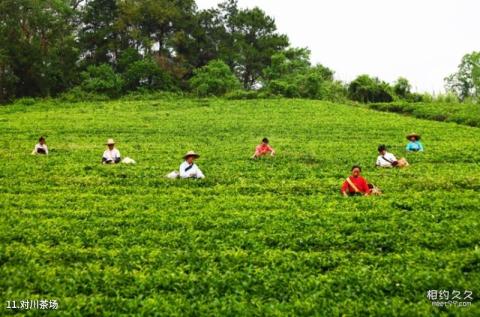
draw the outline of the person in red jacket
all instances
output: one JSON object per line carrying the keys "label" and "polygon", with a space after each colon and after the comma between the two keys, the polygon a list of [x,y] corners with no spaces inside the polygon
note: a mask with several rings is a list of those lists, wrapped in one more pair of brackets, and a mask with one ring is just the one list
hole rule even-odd
{"label": "person in red jacket", "polygon": [[254,159],[270,154],[272,156],[276,155],[275,154],[275,150],[269,145],[269,140],[266,138],[264,138],[261,144],[257,146],[254,155],[251,157]]}
{"label": "person in red jacket", "polygon": [[360,177],[361,171],[361,167],[356,165],[351,168],[352,175],[347,178],[343,184],[341,189],[341,193],[345,196],[361,195],[368,196],[371,194],[371,189],[369,185],[365,179],[361,175]]}

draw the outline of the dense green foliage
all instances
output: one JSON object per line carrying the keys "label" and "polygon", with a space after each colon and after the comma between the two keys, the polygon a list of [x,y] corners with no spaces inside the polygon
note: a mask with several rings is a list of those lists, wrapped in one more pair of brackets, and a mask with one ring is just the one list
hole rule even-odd
{"label": "dense green foliage", "polygon": [[240,88],[240,83],[228,66],[222,60],[215,60],[210,62],[205,66],[195,71],[194,75],[190,80],[190,84],[195,94],[202,97],[209,96],[221,96],[236,89]]}
{"label": "dense green foliage", "polygon": [[462,100],[472,97],[474,101],[478,101],[480,97],[480,52],[474,52],[465,55],[462,59],[457,72],[445,78],[446,86],[447,90],[454,93]]}
{"label": "dense green foliage", "polygon": [[140,59],[127,65],[123,76],[126,88],[129,91],[141,89],[156,90],[160,90],[164,91],[175,90],[174,82],[170,75],[161,68],[155,61],[150,58]]}
{"label": "dense green foliage", "polygon": [[288,49],[283,52],[273,55],[271,65],[264,70],[262,80],[264,90],[271,94],[291,98],[307,98],[312,99],[341,100],[345,95],[345,90],[342,84],[333,80],[333,71],[321,65],[312,66],[310,62],[310,52],[306,49]]}
{"label": "dense green foliage", "polygon": [[72,86],[78,76],[76,64],[79,52],[75,39],[74,32],[75,10],[72,1],[1,0],[0,5],[0,103],[15,97],[32,96],[43,96],[54,95]]}
{"label": "dense green foliage", "polygon": [[367,75],[360,75],[348,85],[348,94],[350,99],[364,103],[377,102],[390,102],[394,100],[392,89],[388,83],[384,82],[377,78],[373,78]]}
{"label": "dense green foliage", "polygon": [[84,91],[89,92],[106,95],[110,97],[116,97],[120,95],[124,83],[120,75],[116,74],[112,68],[107,64],[102,64],[98,66],[89,66],[86,71],[81,73],[82,82],[81,83],[81,87]]}
{"label": "dense green foliage", "polygon": [[411,86],[407,78],[399,77],[393,86],[393,91],[399,98],[406,99],[411,95]]}
{"label": "dense green foliage", "polygon": [[119,75],[125,78],[126,84],[120,87],[122,94],[137,89],[171,90],[176,89],[188,90],[187,84],[195,69],[199,68],[216,59],[224,61],[238,77],[246,89],[256,86],[264,68],[270,65],[272,55],[283,50],[289,45],[287,36],[277,33],[275,21],[259,8],[245,9],[239,8],[236,0],[227,0],[211,10],[198,10],[194,0],[150,0],[146,1],[134,0],[123,1],[113,0],[66,0],[50,1],[23,0],[19,1],[5,0],[0,2],[0,103],[20,97],[54,96],[78,85],[82,86],[78,74],[90,67],[109,65]]}
{"label": "dense green foliage", "polygon": [[414,116],[418,118],[433,120],[438,121],[454,122],[480,128],[480,106],[473,104],[455,102],[453,103],[446,102],[420,103],[392,102],[394,103],[383,103],[369,104],[368,107],[372,109],[381,111],[401,113]]}
{"label": "dense green foliage", "polygon": [[[200,96],[218,95],[225,90],[232,98],[231,89],[220,89],[213,92],[189,84],[200,82],[191,77],[211,61],[221,61],[227,65],[242,85],[243,92],[237,89],[234,95],[242,98],[257,95],[317,99],[341,102],[348,98],[362,103],[399,101],[425,102],[433,97],[411,92],[411,86],[407,79],[401,77],[392,85],[370,75],[361,75],[349,84],[333,80],[334,71],[320,64],[311,65],[309,49],[292,48],[286,35],[278,33],[274,19],[258,7],[240,8],[237,0],[227,0],[208,10],[199,10],[194,0],[55,0],[2,0],[0,4],[0,103],[7,103],[22,97],[55,97],[61,94],[69,100],[88,100],[87,96],[97,99],[114,98],[137,91],[172,91],[193,92]],[[477,51],[464,56],[457,72],[445,78],[447,90],[462,100],[477,101],[480,84],[480,56]],[[211,82],[206,86],[219,86]]]}
{"label": "dense green foliage", "polygon": [[[426,299],[427,290],[444,289],[472,290],[478,298],[480,281],[480,194],[480,154],[474,140],[480,139],[480,130],[451,123],[430,121],[318,101],[280,99],[247,101],[168,99],[134,100],[72,104],[53,100],[36,104],[30,100],[0,108],[1,159],[0,180],[0,295],[3,304],[8,300],[47,298],[59,300],[58,316],[311,316],[479,316],[478,301],[466,308],[436,308]],[[354,163],[364,166],[364,177],[384,189],[383,197],[341,198],[338,189]],[[198,163],[208,177],[201,181],[170,181],[163,176],[180,165],[183,153],[193,148],[202,155]],[[386,143],[398,156],[406,156],[412,166],[402,170],[373,168],[378,143]],[[135,158],[137,165],[104,166],[99,163],[107,137],[114,137],[123,156]],[[273,159],[249,160],[256,144],[266,135],[279,154]],[[422,134],[426,153],[404,154],[405,135],[413,130]],[[39,134],[46,135],[51,154],[47,157],[34,157],[29,154]]]}

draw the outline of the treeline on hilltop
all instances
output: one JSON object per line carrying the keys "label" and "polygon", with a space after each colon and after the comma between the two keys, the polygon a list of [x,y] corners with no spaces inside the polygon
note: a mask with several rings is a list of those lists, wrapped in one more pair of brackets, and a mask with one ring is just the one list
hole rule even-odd
{"label": "treeline on hilltop", "polygon": [[[349,99],[361,102],[389,102],[400,99],[411,102],[432,100],[432,95],[412,93],[408,79],[400,78],[392,85],[374,77],[363,74],[348,84],[334,80],[334,71],[320,64],[311,65],[309,49],[291,47],[287,35],[278,33],[274,19],[258,8],[246,9],[240,8],[236,0],[228,0],[211,9],[199,10],[193,0],[1,0],[0,8],[0,102],[7,102],[16,98],[62,96],[69,98],[86,99],[98,96],[113,98],[135,91],[157,91],[188,92],[200,96],[227,95],[233,98],[250,98],[276,96],[333,100],[337,101]],[[480,52],[473,52],[462,59],[458,72],[446,78],[446,86],[453,99],[478,99],[480,83]]]}

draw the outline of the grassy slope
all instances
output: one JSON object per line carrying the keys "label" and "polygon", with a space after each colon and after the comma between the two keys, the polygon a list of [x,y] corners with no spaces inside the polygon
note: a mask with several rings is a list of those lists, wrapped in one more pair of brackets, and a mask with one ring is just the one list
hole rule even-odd
{"label": "grassy slope", "polygon": [[[478,297],[480,281],[479,219],[480,203],[479,129],[456,125],[422,120],[346,106],[304,100],[200,101],[179,99],[70,105],[49,104],[0,108],[0,242],[0,292],[2,301],[42,297],[59,299],[61,316],[118,315],[122,313],[144,315],[215,315],[290,314],[408,316],[452,315],[473,316],[480,314],[480,306],[476,304],[469,308],[444,310],[432,307],[425,297],[429,289],[472,290]],[[404,135],[412,130],[423,134],[427,152],[406,156],[413,166],[404,170],[378,170],[373,168],[378,143],[388,143],[394,153],[403,155]],[[339,187],[352,164],[363,165],[365,177],[385,191],[382,197],[343,199],[339,194]],[[191,148],[203,154],[198,163],[208,177],[203,181],[171,181],[162,177],[181,163],[180,156]],[[114,137],[122,154],[138,160],[137,166],[103,166],[99,163],[106,137]],[[255,162],[248,159],[255,145],[264,136],[269,136],[279,157]],[[39,134],[47,135],[52,154],[48,157],[33,157],[29,154]]]}

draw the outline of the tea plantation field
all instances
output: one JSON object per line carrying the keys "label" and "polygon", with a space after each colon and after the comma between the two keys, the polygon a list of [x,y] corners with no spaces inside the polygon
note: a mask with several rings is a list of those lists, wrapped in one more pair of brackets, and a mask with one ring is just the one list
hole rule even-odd
{"label": "tea plantation field", "polygon": [[[437,122],[319,101],[291,100],[255,100],[243,101],[171,99],[65,104],[51,100],[30,105],[13,105],[0,107],[0,315],[54,316],[480,316],[480,150],[480,129],[446,122]],[[338,191],[353,164],[361,164],[365,178],[382,188],[384,196],[343,198]],[[201,154],[198,164],[206,175],[206,180],[168,180],[163,175],[179,167],[182,155],[191,148]],[[404,170],[375,170],[376,148],[381,142],[389,145],[393,153],[407,158],[412,165]],[[473,292],[469,307],[435,307],[426,295],[432,290],[460,291],[462,302],[466,291]],[[137,165],[103,166],[100,162],[106,138],[114,138],[122,155],[136,159]],[[7,301],[58,300],[57,311],[7,309]],[[257,143],[267,135],[278,156],[255,161],[249,159]],[[425,153],[405,154],[405,134],[414,131],[423,134]],[[40,135],[46,135],[50,151],[48,158],[29,155]]]}
{"label": "tea plantation field", "polygon": [[399,113],[412,116],[423,119],[427,119],[439,121],[453,122],[475,127],[480,127],[480,107],[478,104],[466,103],[443,103],[441,102],[419,103],[393,102],[391,103],[379,103],[367,104],[366,107],[374,110]]}

